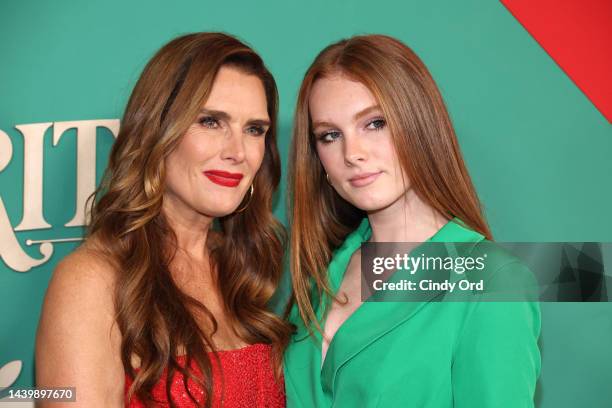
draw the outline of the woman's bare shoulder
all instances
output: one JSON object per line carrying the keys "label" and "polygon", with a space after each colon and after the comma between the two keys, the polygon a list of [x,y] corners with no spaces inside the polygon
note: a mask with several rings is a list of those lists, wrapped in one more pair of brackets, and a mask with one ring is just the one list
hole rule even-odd
{"label": "woman's bare shoulder", "polygon": [[61,384],[76,384],[81,394],[82,401],[102,401],[109,397],[116,401],[121,401],[123,370],[120,355],[120,346],[121,336],[115,321],[114,298],[114,290],[116,278],[115,270],[107,258],[90,243],[86,243],[64,258],[57,266],[49,283],[45,297],[37,333],[36,356],[36,375],[38,385],[57,386]]}
{"label": "woman's bare shoulder", "polygon": [[59,320],[78,319],[82,321],[93,318],[92,323],[103,321],[107,324],[114,321],[114,295],[116,283],[116,269],[109,258],[98,249],[96,242],[87,241],[59,262],[54,271],[48,286],[43,307],[43,319]]}
{"label": "woman's bare shoulder", "polygon": [[68,284],[80,286],[94,285],[99,288],[101,284],[106,288],[113,290],[116,280],[116,268],[112,259],[105,252],[101,250],[100,245],[95,239],[89,239],[79,247],[59,262],[54,271],[52,281],[64,281]]}

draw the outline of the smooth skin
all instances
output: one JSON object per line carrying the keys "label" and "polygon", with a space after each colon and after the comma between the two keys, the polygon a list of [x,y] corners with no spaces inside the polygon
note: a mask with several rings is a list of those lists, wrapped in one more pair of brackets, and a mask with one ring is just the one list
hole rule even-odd
{"label": "smooth skin", "polygon": [[385,119],[372,93],[362,84],[340,74],[319,79],[313,85],[309,105],[317,152],[328,179],[340,196],[368,215],[333,253],[328,269],[331,290],[341,302],[333,301],[326,316],[322,315],[327,301],[314,304],[316,316],[323,323],[323,336],[316,331],[311,336],[294,304],[288,319],[298,327],[284,355],[284,371],[288,408],[418,407],[443,408],[532,407],[536,381],[540,373],[541,359],[537,343],[541,322],[538,302],[485,302],[487,294],[478,293],[472,302],[432,302],[439,293],[434,292],[422,302],[361,302],[360,245],[364,242],[457,242],[467,244],[461,256],[487,256],[488,286],[504,288],[508,282],[533,282],[531,273],[519,260],[499,248],[456,218],[448,220],[436,212],[416,195],[400,166]]}
{"label": "smooth skin", "polygon": [[[356,207],[366,211],[371,225],[373,242],[421,242],[435,234],[447,221],[419,198],[413,191],[396,155],[391,134],[381,110],[374,96],[364,85],[341,74],[320,79],[314,84],[309,102],[313,132],[315,136],[317,153],[332,185],[339,195]],[[351,258],[339,291],[340,299],[345,299],[347,303],[334,302],[325,323],[322,350],[322,362],[335,333],[343,323],[361,304],[360,253],[358,249]]]}
{"label": "smooth skin", "polygon": [[[237,209],[251,185],[264,157],[265,137],[270,121],[264,87],[260,79],[231,67],[222,67],[218,72],[209,97],[195,121],[185,133],[178,146],[166,159],[166,177],[162,211],[176,234],[179,250],[170,267],[171,274],[181,289],[201,302],[213,313],[220,326],[212,339],[218,350],[239,348],[246,345],[229,324],[214,278],[215,274],[209,267],[206,243],[208,232],[215,218],[229,214]],[[37,335],[36,348],[36,382],[38,387],[76,387],[76,402],[58,403],[41,403],[41,407],[67,408],[90,407],[124,407],[124,371],[120,356],[121,335],[115,322],[113,296],[117,273],[100,254],[95,236],[58,264],[47,290]],[[236,187],[223,186],[212,182],[202,173],[209,170],[218,170],[244,174]],[[196,316],[203,329],[210,331],[209,325],[202,317]],[[132,357],[132,366],[139,367],[138,357]]]}

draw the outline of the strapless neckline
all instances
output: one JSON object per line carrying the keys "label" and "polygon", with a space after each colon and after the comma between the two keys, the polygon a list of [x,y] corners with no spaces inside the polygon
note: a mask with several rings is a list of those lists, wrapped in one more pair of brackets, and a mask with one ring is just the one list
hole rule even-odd
{"label": "strapless neckline", "polygon": [[[271,345],[262,343],[255,343],[240,348],[214,351],[208,351],[212,367],[213,379],[213,407],[236,408],[285,408],[285,401],[284,382],[282,376],[279,382],[276,381],[271,361]],[[176,401],[179,408],[195,407],[193,403],[187,396],[181,373],[175,373],[171,387],[171,394]],[[165,390],[167,369],[152,390],[152,397],[156,400],[155,407],[169,407]],[[203,390],[189,380],[189,387],[200,403],[205,399]],[[136,408],[145,408],[145,404],[133,397],[130,403],[126,402],[125,407]],[[180,355],[175,358],[181,366],[186,366],[186,355]],[[132,381],[126,374],[125,391],[126,396]],[[196,374],[202,374],[193,360],[190,365]],[[222,375],[223,381],[214,380]],[[222,393],[224,395],[222,404],[220,397]],[[218,359],[214,357],[216,352]]]}

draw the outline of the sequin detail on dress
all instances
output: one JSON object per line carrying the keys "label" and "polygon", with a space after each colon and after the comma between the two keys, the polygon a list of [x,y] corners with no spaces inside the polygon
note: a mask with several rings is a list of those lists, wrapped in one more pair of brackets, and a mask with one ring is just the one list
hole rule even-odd
{"label": "sequin detail on dress", "polygon": [[[220,374],[219,367],[211,353],[211,361],[213,373],[213,396],[212,407],[217,408],[285,408],[285,403],[284,381],[277,383],[274,377],[271,362],[271,346],[266,344],[254,344],[235,350],[220,351],[218,354],[223,372],[225,384],[223,405],[221,405],[221,381],[214,381]],[[178,408],[191,408],[196,406],[189,397],[183,384],[183,377],[180,373],[176,373],[171,388],[171,394]],[[165,383],[167,374],[165,370],[161,378],[152,390],[152,397],[159,402],[149,406],[164,408],[169,406],[166,396]],[[125,408],[141,408],[148,407],[143,402],[134,397],[128,405],[127,398],[127,392],[132,383],[131,379],[126,374],[125,385]],[[204,401],[204,391],[191,380],[187,385],[200,404]],[[185,364],[185,358],[181,356],[177,358],[180,364]],[[202,373],[193,362],[192,366],[197,374]]]}

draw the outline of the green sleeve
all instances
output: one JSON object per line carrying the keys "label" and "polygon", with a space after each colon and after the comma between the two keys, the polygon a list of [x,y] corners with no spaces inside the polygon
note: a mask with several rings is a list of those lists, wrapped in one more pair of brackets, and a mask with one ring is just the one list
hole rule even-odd
{"label": "green sleeve", "polygon": [[[477,295],[482,299],[471,304],[456,342],[451,368],[454,408],[505,407],[511,408],[534,407],[533,401],[536,384],[541,368],[541,359],[538,345],[541,323],[539,302],[527,301],[503,302],[484,301],[488,294]],[[503,283],[513,278],[523,278],[532,274],[522,263],[513,262],[504,266],[494,273],[493,279]]]}

